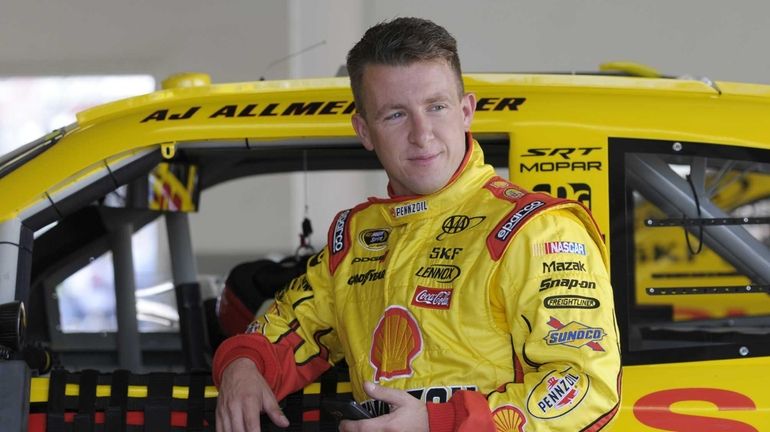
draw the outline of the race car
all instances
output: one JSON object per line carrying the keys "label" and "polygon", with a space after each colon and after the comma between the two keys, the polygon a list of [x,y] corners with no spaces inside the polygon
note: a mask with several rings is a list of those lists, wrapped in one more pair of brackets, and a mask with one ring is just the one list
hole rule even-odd
{"label": "race car", "polygon": [[[214,84],[204,75],[180,75],[166,81],[161,91],[99,106],[79,113],[75,122],[0,158],[0,304],[7,313],[3,326],[0,394],[8,403],[0,404],[0,418],[9,419],[4,430],[40,430],[80,426],[122,430],[213,430],[216,392],[207,374],[215,342],[244,326],[215,315],[217,298],[250,317],[281,281],[258,284],[267,267],[293,275],[300,258],[294,244],[284,244],[273,264],[239,267],[224,290],[220,279],[197,272],[189,216],[206,205],[207,191],[247,181],[252,190],[272,174],[380,169],[375,157],[361,147],[349,123],[355,107],[347,78]],[[770,129],[763,125],[770,112],[770,86],[630,73],[626,73],[569,74],[465,74],[466,89],[476,93],[478,101],[472,131],[491,163],[522,187],[579,201],[592,210],[611,255],[611,272],[623,359],[622,407],[610,431],[764,430],[770,405],[763,378],[770,361]],[[287,416],[303,430],[334,430],[336,424],[319,408],[321,399],[351,391],[342,369],[285,400]],[[171,263],[171,284],[139,287],[133,263],[150,252],[134,245],[135,238],[160,217],[165,221],[168,243],[151,257]],[[91,327],[67,324],[74,296],[82,310],[99,303],[105,288],[113,295],[111,316]],[[526,432],[527,424],[519,419],[499,429]],[[273,230],[269,223],[241,227],[259,238],[259,230]],[[273,210],[267,204],[254,219],[267,220]],[[231,269],[264,256],[228,263]]]}

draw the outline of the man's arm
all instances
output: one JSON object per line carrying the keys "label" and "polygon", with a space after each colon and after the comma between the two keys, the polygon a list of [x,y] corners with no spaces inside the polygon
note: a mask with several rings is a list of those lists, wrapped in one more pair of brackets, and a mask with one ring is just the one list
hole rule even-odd
{"label": "man's arm", "polygon": [[[283,290],[276,295],[276,302],[263,317],[258,318],[248,329],[246,334],[238,335],[227,339],[216,352],[212,372],[215,383],[227,398],[220,398],[218,405],[225,404],[218,412],[239,414],[243,412],[241,397],[259,398],[259,407],[267,407],[262,403],[266,395],[279,400],[310,383],[342,357],[336,333],[332,328],[333,316],[330,288],[326,263],[317,256],[309,260],[308,273],[296,278]],[[243,380],[253,380],[254,372],[259,372],[258,380],[264,382],[268,391],[252,391],[242,385]],[[250,361],[252,368],[235,367],[236,362],[243,366],[243,360]],[[241,419],[232,419],[238,425]]]}
{"label": "man's arm", "polygon": [[[499,325],[511,333],[514,349],[512,379],[488,394],[460,391],[447,404],[427,404],[431,430],[493,430],[495,424],[510,424],[531,432],[544,431],[599,431],[611,421],[619,407],[620,367],[619,343],[614,315],[613,296],[607,272],[607,261],[598,233],[590,233],[580,219],[566,209],[548,211],[534,218],[518,232],[503,258],[499,287],[490,287],[490,300],[493,309],[501,310]],[[446,424],[445,418],[454,418],[452,426]],[[481,422],[487,426],[479,429]]]}

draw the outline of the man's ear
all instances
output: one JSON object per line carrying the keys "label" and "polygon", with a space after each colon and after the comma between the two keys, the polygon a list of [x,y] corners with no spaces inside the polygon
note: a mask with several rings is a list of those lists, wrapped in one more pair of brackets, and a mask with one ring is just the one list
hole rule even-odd
{"label": "man's ear", "polygon": [[461,100],[461,107],[463,115],[463,122],[465,130],[469,132],[476,108],[476,97],[474,93],[466,93]]}
{"label": "man's ear", "polygon": [[374,147],[370,139],[368,127],[366,121],[360,113],[355,113],[351,119],[353,127],[357,135],[360,139],[364,148],[370,151],[374,151]]}

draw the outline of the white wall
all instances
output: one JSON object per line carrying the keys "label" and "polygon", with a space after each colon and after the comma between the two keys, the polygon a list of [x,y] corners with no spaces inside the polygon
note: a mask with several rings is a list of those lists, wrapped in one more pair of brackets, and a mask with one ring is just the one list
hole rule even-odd
{"label": "white wall", "polygon": [[[229,0],[221,3],[204,0],[123,1],[59,0],[0,0],[0,75],[47,75],[105,73],[150,73],[160,81],[169,74],[184,71],[205,71],[217,82],[325,76],[336,74],[348,50],[371,24],[398,16],[422,16],[444,25],[457,38],[465,71],[595,71],[600,63],[611,60],[632,60],[650,65],[667,74],[691,74],[714,79],[770,83],[770,61],[765,44],[770,40],[770,2],[759,0],[726,1],[720,0],[415,0]],[[298,175],[269,180],[266,188],[247,182],[222,185],[204,194],[204,207],[192,219],[195,249],[207,256],[228,253],[244,254],[293,250],[304,211],[304,177]],[[333,214],[371,194],[383,195],[384,179],[363,174],[344,180],[313,174],[310,208],[316,234],[312,241],[318,248]],[[272,227],[256,238],[245,226]]]}

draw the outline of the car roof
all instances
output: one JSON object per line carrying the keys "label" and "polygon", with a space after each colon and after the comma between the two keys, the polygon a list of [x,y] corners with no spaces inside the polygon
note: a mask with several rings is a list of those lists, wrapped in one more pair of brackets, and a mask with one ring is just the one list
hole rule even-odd
{"label": "car roof", "polygon": [[[180,143],[223,141],[242,141],[245,146],[284,145],[302,139],[355,138],[349,119],[355,108],[347,77],[220,84],[167,89],[98,106],[78,113],[76,123],[52,133],[0,159],[0,221],[11,219],[37,202],[51,201],[51,196],[67,185],[88,177],[106,166],[111,169],[159,148],[169,157]],[[551,74],[469,74],[464,76],[466,89],[476,93],[479,103],[473,126],[474,133],[512,133],[518,125],[535,122],[568,122],[605,127],[631,137],[641,129],[650,138],[688,137],[693,138],[711,137],[722,143],[768,148],[770,137],[767,128],[758,127],[770,113],[770,85],[716,82],[710,80]]]}

